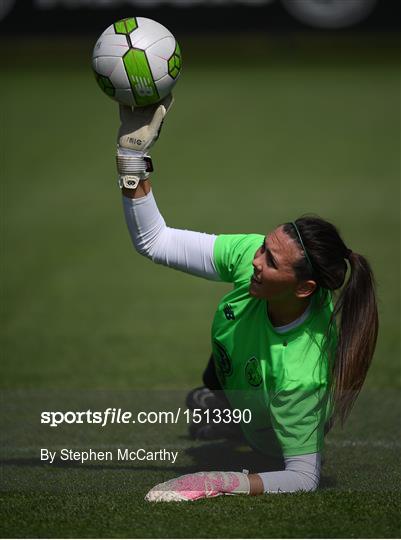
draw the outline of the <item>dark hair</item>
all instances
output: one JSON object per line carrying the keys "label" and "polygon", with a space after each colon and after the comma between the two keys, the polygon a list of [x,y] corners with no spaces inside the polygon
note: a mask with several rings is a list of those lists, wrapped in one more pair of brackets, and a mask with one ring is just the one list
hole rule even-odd
{"label": "dark hair", "polygon": [[[294,221],[297,227],[307,253],[293,266],[298,280],[314,279],[320,291],[328,294],[332,291],[338,291],[334,309],[327,329],[325,349],[329,354],[331,381],[330,389],[334,408],[331,422],[338,417],[342,425],[349,414],[365,380],[375,349],[378,331],[378,316],[374,277],[369,263],[363,256],[348,249],[335,226],[319,217],[304,216]],[[293,224],[287,222],[283,227],[284,231],[302,247],[299,237]],[[338,337],[335,353],[330,356],[330,338],[335,332]],[[347,265],[346,260],[349,260],[350,274],[345,284]]]}

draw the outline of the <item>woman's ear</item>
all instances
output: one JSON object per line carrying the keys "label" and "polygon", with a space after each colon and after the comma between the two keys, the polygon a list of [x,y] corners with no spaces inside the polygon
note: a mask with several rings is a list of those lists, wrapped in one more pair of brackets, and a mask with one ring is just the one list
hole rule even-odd
{"label": "woman's ear", "polygon": [[312,295],[318,286],[314,280],[308,280],[306,281],[302,281],[298,286],[295,292],[296,297],[301,298],[306,298]]}

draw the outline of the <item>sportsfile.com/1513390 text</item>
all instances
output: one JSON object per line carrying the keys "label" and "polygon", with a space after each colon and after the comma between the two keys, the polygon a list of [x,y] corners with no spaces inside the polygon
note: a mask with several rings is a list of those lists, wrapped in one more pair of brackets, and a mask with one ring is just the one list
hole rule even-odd
{"label": "sportsfile.com/1513390 text", "polygon": [[220,409],[183,409],[179,407],[174,411],[141,411],[135,412],[122,410],[121,408],[108,408],[102,411],[94,411],[90,409],[83,411],[42,411],[40,417],[40,423],[52,427],[57,427],[63,424],[95,424],[101,427],[113,424],[177,424],[181,419],[188,424],[192,423],[237,424],[243,423],[248,424],[252,421],[252,414],[250,409],[232,409],[228,408]]}

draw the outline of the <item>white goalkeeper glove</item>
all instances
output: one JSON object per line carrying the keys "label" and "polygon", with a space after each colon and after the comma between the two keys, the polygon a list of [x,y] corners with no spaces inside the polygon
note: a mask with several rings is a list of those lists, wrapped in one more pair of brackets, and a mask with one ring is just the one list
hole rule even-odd
{"label": "white goalkeeper glove", "polygon": [[149,173],[153,171],[153,167],[151,159],[147,152],[156,141],[158,139],[164,118],[174,102],[172,95],[170,93],[165,99],[154,105],[144,107],[132,108],[128,106],[120,105],[120,116],[121,124],[118,132],[117,149],[117,160],[118,180],[119,186],[133,189],[137,187],[139,181],[143,180],[149,177]]}
{"label": "white goalkeeper glove", "polygon": [[165,502],[192,501],[204,498],[215,497],[223,495],[250,495],[250,484],[247,473],[214,471],[212,472],[202,472],[184,475],[179,477],[157,485],[150,490],[144,499],[150,502]]}

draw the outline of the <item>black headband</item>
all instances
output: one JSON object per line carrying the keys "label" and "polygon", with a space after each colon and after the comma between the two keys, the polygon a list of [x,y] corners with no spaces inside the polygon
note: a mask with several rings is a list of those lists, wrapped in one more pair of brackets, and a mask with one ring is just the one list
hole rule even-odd
{"label": "black headband", "polygon": [[310,267],[311,271],[313,271],[313,266],[310,259],[304,244],[300,233],[297,226],[295,222],[291,222],[297,234],[299,241],[301,245],[306,259]]}
{"label": "black headband", "polygon": [[[302,239],[301,235],[297,226],[295,222],[291,222],[297,234],[299,241],[301,245],[306,259],[309,265],[311,270],[313,271],[313,266]],[[353,253],[352,250],[347,248],[346,253],[344,257],[345,259],[349,260],[352,253]]]}

